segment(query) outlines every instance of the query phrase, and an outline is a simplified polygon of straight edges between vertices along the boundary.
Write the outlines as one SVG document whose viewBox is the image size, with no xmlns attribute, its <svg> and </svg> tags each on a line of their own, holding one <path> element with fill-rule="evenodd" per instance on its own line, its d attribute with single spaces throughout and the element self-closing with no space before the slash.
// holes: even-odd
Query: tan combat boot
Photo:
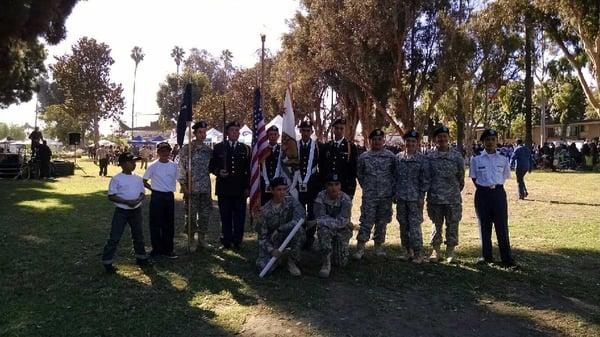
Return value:
<svg viewBox="0 0 600 337">
<path fill-rule="evenodd" d="M 330 274 L 331 268 L 331 254 L 328 254 L 323 257 L 323 264 L 319 272 L 319 277 L 324 278 L 328 278 Z"/>
<path fill-rule="evenodd" d="M 380 257 L 384 257 L 387 255 L 383 247 L 382 243 L 375 243 L 375 247 L 374 249 L 375 255 Z"/>
<path fill-rule="evenodd" d="M 423 259 L 424 260 L 420 250 L 414 250 L 412 262 L 418 264 L 419 264 L 423 263 Z"/>
<path fill-rule="evenodd" d="M 206 240 L 205 234 L 203 233 L 198 233 L 198 248 L 207 249 L 211 248 L 211 246 Z"/>
<path fill-rule="evenodd" d="M 405 262 L 408 261 L 409 261 L 413 254 L 411 249 L 403 249 L 405 252 L 400 255 L 399 258 L 400 260 Z"/>
<path fill-rule="evenodd" d="M 451 263 L 454 262 L 455 255 L 454 252 L 454 246 L 447 246 L 446 249 L 446 261 L 447 263 Z"/>
<path fill-rule="evenodd" d="M 432 262 L 438 262 L 441 256 L 440 250 L 440 246 L 434 246 L 431 254 L 429 258 L 429 261 Z"/>
<path fill-rule="evenodd" d="M 296 277 L 301 275 L 301 271 L 300 270 L 296 264 L 294 259 L 290 258 L 288 258 L 287 264 L 287 268 L 291 275 Z"/>
<path fill-rule="evenodd" d="M 366 243 L 362 241 L 358 241 L 357 244 L 357 248 L 356 252 L 352 255 L 353 259 L 358 260 L 359 260 L 363 257 L 365 245 Z"/>
</svg>

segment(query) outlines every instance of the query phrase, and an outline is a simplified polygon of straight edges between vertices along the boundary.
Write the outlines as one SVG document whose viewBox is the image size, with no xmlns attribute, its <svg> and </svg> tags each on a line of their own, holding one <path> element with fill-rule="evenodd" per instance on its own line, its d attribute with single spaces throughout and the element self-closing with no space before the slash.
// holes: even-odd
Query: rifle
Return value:
<svg viewBox="0 0 600 337">
<path fill-rule="evenodd" d="M 227 150 L 226 152 L 227 146 L 227 138 L 226 119 L 226 109 L 225 100 L 223 100 L 223 142 L 225 153 L 223 157 L 223 170 L 227 171 Z"/>
</svg>

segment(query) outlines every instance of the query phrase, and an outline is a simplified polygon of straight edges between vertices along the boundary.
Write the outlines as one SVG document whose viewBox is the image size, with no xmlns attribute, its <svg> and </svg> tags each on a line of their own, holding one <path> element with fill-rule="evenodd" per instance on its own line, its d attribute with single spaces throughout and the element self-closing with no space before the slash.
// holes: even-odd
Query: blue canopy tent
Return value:
<svg viewBox="0 0 600 337">
<path fill-rule="evenodd" d="M 165 140 L 165 138 L 159 135 L 154 137 L 150 140 L 154 143 L 158 143 L 166 141 Z"/>
</svg>

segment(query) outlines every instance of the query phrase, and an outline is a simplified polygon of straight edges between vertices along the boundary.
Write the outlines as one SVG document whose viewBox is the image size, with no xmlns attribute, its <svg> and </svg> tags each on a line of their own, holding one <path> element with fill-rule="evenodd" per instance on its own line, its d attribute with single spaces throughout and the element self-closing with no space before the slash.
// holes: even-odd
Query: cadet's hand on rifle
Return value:
<svg viewBox="0 0 600 337">
<path fill-rule="evenodd" d="M 272 256 L 278 258 L 283 254 L 278 250 L 280 249 L 273 249 L 271 253 Z"/>
<path fill-rule="evenodd" d="M 393 196 L 392 199 L 392 203 L 396 204 L 397 203 L 397 199 L 396 196 Z"/>
</svg>

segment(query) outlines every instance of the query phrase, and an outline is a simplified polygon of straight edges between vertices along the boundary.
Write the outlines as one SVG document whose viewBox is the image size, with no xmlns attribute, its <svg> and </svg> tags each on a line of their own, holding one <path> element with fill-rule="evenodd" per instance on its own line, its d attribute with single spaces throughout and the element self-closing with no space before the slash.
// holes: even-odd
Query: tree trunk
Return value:
<svg viewBox="0 0 600 337">
<path fill-rule="evenodd" d="M 456 105 L 457 109 L 456 114 L 457 140 L 456 138 L 457 144 L 457 149 L 462 155 L 464 147 L 465 127 L 465 115 L 463 107 L 463 94 L 464 89 L 462 80 L 459 79 L 457 83 L 457 103 Z"/>
<path fill-rule="evenodd" d="M 533 85 L 532 66 L 533 44 L 533 29 L 530 17 L 526 14 L 525 21 L 525 84 L 524 82 L 525 98 L 524 106 L 525 112 L 525 143 L 527 147 L 531 148 L 532 144 L 532 105 Z"/>
<path fill-rule="evenodd" d="M 93 131 L 94 143 L 97 148 L 99 145 L 99 140 L 100 136 L 99 131 L 99 118 L 94 118 L 93 122 L 93 126 L 94 130 Z"/>
</svg>

